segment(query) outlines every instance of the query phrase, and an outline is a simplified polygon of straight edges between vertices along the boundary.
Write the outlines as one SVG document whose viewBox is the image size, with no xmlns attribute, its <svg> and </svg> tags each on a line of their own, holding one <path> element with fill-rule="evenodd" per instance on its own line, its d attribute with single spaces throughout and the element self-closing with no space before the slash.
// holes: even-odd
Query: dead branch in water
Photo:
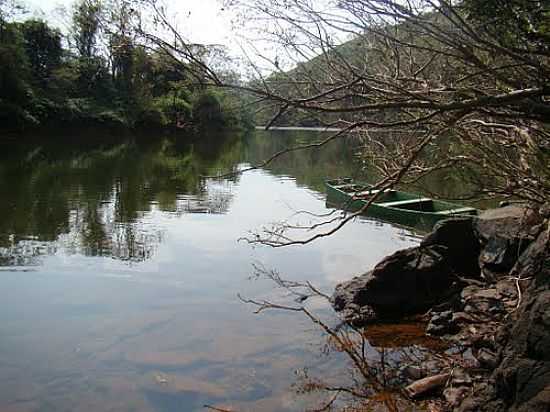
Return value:
<svg viewBox="0 0 550 412">
<path fill-rule="evenodd" d="M 340 323 L 336 326 L 332 326 L 304 305 L 309 298 L 316 297 L 329 303 L 331 297 L 309 282 L 292 281 L 284 279 L 278 271 L 267 268 L 259 263 L 254 263 L 254 278 L 262 277 L 273 281 L 276 286 L 289 292 L 290 296 L 297 297 L 293 304 L 273 302 L 267 299 L 252 299 L 238 295 L 240 301 L 255 306 L 255 313 L 261 313 L 268 310 L 283 311 L 302 314 L 326 335 L 327 343 L 327 350 L 333 350 L 345 354 L 347 359 L 351 362 L 352 383 L 348 385 L 337 385 L 326 383 L 321 380 L 312 378 L 305 372 L 299 391 L 303 392 L 319 391 L 331 394 L 330 399 L 319 408 L 312 410 L 319 411 L 329 410 L 342 396 L 347 395 L 365 405 L 383 404 L 390 411 L 399 411 L 398 402 L 408 402 L 406 394 L 402 386 L 398 383 L 401 379 L 399 369 L 400 362 L 404 362 L 412 364 L 420 364 L 428 357 L 437 359 L 444 365 L 452 365 L 454 361 L 450 359 L 444 359 L 438 354 L 428 349 L 423 349 L 416 347 L 397 349 L 399 362 L 394 361 L 391 357 L 386 356 L 387 348 L 375 348 L 368 343 L 368 328 L 358 328 L 348 325 L 342 328 Z M 382 393 L 394 394 L 390 396 L 377 396 Z"/>
</svg>

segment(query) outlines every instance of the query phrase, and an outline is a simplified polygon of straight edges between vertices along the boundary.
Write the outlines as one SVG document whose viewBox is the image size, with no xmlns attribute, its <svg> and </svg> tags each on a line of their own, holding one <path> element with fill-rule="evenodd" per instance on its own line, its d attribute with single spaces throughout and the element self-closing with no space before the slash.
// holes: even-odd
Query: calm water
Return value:
<svg viewBox="0 0 550 412">
<path fill-rule="evenodd" d="M 342 358 L 322 355 L 322 334 L 298 315 L 266 312 L 255 316 L 254 308 L 240 302 L 236 294 L 257 299 L 286 299 L 268 280 L 251 280 L 252 264 L 258 262 L 292 280 L 309 280 L 330 294 L 335 284 L 367 270 L 386 254 L 418 242 L 414 236 L 404 229 L 365 219 L 357 220 L 333 236 L 306 246 L 278 249 L 251 246 L 237 240 L 249 232 L 293 215 L 297 210 L 326 213 L 322 182 L 324 178 L 355 174 L 352 144 L 336 144 L 319 152 L 295 153 L 265 168 L 226 180 L 203 179 L 199 176 L 235 170 L 257 162 L 286 145 L 319 139 L 319 133 L 284 132 L 258 133 L 248 137 L 207 135 L 193 141 L 157 138 L 146 141 L 131 139 L 113 144 L 96 142 L 78 146 L 70 141 L 84 140 L 81 135 L 50 144 L 0 145 L 0 409 L 4 411 L 200 411 L 206 403 L 244 411 L 302 411 L 310 400 L 292 389 L 296 370 L 306 367 L 326 376 L 340 377 L 345 367 Z M 329 309 L 314 301 L 310 304 L 330 317 Z"/>
</svg>

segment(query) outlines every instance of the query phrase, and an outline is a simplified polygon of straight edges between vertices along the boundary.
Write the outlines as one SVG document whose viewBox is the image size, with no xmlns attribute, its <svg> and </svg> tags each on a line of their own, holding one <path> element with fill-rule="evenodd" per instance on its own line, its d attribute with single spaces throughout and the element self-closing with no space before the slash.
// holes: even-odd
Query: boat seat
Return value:
<svg viewBox="0 0 550 412">
<path fill-rule="evenodd" d="M 383 191 L 385 193 L 393 193 L 397 192 L 393 189 L 383 189 L 385 190 L 378 189 L 374 189 L 370 191 L 372 195 L 380 192 Z"/>
<path fill-rule="evenodd" d="M 341 189 L 352 188 L 355 186 L 359 186 L 357 184 L 347 183 L 348 184 L 334 185 L 333 188 L 343 190 Z"/>
<path fill-rule="evenodd" d="M 363 192 L 358 192 L 354 193 L 354 197 L 356 198 L 360 198 L 370 196 L 372 196 L 381 192 L 390 194 L 395 192 L 395 190 L 386 189 L 384 190 L 383 191 L 379 189 L 370 189 L 372 190 L 361 191 Z"/>
<path fill-rule="evenodd" d="M 385 202 L 377 203 L 381 206 L 390 207 L 397 207 L 410 205 L 417 204 L 421 205 L 424 204 L 429 204 L 433 201 L 432 200 L 431 198 L 415 198 L 417 199 L 401 200 L 402 201 Z"/>
<path fill-rule="evenodd" d="M 476 212 L 476 209 L 471 207 L 461 207 L 463 208 L 458 208 L 440 211 L 436 212 L 439 214 L 447 215 L 456 214 L 460 214 L 471 213 Z"/>
</svg>

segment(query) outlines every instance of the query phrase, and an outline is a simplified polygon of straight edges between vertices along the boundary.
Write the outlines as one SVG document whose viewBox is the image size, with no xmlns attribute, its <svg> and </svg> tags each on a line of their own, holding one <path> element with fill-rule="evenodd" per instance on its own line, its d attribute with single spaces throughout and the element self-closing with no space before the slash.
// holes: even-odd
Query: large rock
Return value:
<svg viewBox="0 0 550 412">
<path fill-rule="evenodd" d="M 501 355 L 502 361 L 496 371 L 494 377 L 497 384 L 497 396 L 502 397 L 510 405 L 517 410 L 534 411 L 550 411 L 550 233 L 548 229 L 540 233 L 537 239 L 524 253 L 518 263 L 517 274 L 521 277 L 534 276 L 532 284 L 525 292 L 520 306 L 515 317 L 502 330 L 499 340 L 502 350 Z"/>
<path fill-rule="evenodd" d="M 346 311 L 346 319 L 354 314 L 349 312 L 365 311 L 364 307 L 373 308 L 369 313 L 375 318 L 393 318 L 425 310 L 433 304 L 448 296 L 454 282 L 454 277 L 449 273 L 450 261 L 446 255 L 446 250 L 443 246 L 434 245 L 425 247 L 415 247 L 399 251 L 386 258 L 371 271 L 350 281 L 337 286 L 332 298 L 334 308 L 338 311 Z"/>
<path fill-rule="evenodd" d="M 474 224 L 472 218 L 457 218 L 443 221 L 437 225 L 432 233 L 427 236 L 419 246 L 399 251 L 381 261 L 372 271 L 337 286 L 331 300 L 336 311 L 343 311 L 344 319 L 356 324 L 375 320 L 400 317 L 420 312 L 441 301 L 457 291 L 457 274 L 462 276 L 477 277 L 479 273 L 478 259 L 479 253 L 479 243 L 475 236 Z"/>
<path fill-rule="evenodd" d="M 426 247 L 432 245 L 438 245 L 446 248 L 445 254 L 449 261 L 450 267 L 458 274 L 469 277 L 477 277 L 480 273 L 478 258 L 480 254 L 480 243 L 477 236 L 476 225 L 476 219 L 469 217 L 463 217 L 449 219 L 439 222 L 431 233 L 427 235 L 421 243 L 421 247 Z"/>
<path fill-rule="evenodd" d="M 545 412 L 550 410 L 550 230 L 547 222 L 535 241 L 529 245 L 518 260 L 513 271 L 514 275 L 522 279 L 531 279 L 531 283 L 523 293 L 522 299 L 519 307 L 502 327 L 497 335 L 496 343 L 499 350 L 497 366 L 492 377 L 494 384 L 493 390 L 469 398 L 459 410 L 468 410 L 464 405 L 473 404 L 478 405 L 476 410 L 485 411 L 501 410 L 506 411 Z M 500 407 L 495 408 L 496 402 Z"/>
<path fill-rule="evenodd" d="M 524 219 L 527 213 L 525 206 L 513 205 L 485 211 L 481 213 L 475 227 L 476 232 L 476 236 L 483 239 L 487 239 L 495 235 L 504 235 L 513 236 Z"/>
<path fill-rule="evenodd" d="M 529 229 L 535 224 L 540 223 L 538 214 L 526 207 L 514 206 L 508 206 L 503 208 L 488 211 L 484 213 L 476 220 L 474 230 L 480 245 L 481 251 L 479 255 L 479 265 L 485 279 L 492 282 L 496 281 L 512 269 L 518 258 L 534 239 Z"/>
</svg>

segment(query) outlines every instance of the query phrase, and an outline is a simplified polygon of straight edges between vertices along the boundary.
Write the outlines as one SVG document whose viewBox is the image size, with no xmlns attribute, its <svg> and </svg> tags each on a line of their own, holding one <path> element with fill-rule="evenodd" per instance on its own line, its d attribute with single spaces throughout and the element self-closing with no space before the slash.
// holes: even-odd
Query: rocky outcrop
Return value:
<svg viewBox="0 0 550 412">
<path fill-rule="evenodd" d="M 478 262 L 478 257 L 480 253 L 479 231 L 477 227 L 477 220 L 470 217 L 456 218 L 446 220 L 436 225 L 433 231 L 424 238 L 420 245 L 421 248 L 437 246 L 445 248 L 445 255 L 449 261 L 449 267 L 453 272 L 470 277 L 478 277 L 480 273 L 480 268 Z"/>
<path fill-rule="evenodd" d="M 533 232 L 538 230 L 538 226 L 542 221 L 541 216 L 529 209 L 513 206 L 488 212 L 475 222 L 475 236 L 480 244 L 479 267 L 483 276 L 487 280 L 493 282 L 506 275 L 512 269 L 519 257 L 527 247 L 535 238 Z"/>
<path fill-rule="evenodd" d="M 529 285 L 524 292 L 518 308 L 500 329 L 495 339 L 498 350 L 498 361 L 492 376 L 494 387 L 492 392 L 478 394 L 469 399 L 468 404 L 477 405 L 478 410 L 490 411 L 485 405 L 501 404 L 501 410 L 525 411 L 533 412 L 550 410 L 550 228 L 546 227 L 523 253 L 517 262 L 513 271 L 516 278 L 530 280 Z"/>
<path fill-rule="evenodd" d="M 372 271 L 337 286 L 332 297 L 333 308 L 342 313 L 342 317 L 347 321 L 356 324 L 360 324 L 400 317 L 425 311 L 433 305 L 446 299 L 461 289 L 460 277 L 478 278 L 480 273 L 478 262 L 480 250 L 479 243 L 476 237 L 475 220 L 471 218 L 457 218 L 443 221 L 435 227 L 434 231 L 423 240 L 419 246 L 399 251 L 381 261 Z"/>
<path fill-rule="evenodd" d="M 373 270 L 337 286 L 332 297 L 333 306 L 348 321 L 353 319 L 356 323 L 367 322 L 419 313 L 439 302 L 448 300 L 449 296 L 458 292 L 471 281 L 479 280 L 484 282 L 495 283 L 507 275 L 523 252 L 534 239 L 532 225 L 526 229 L 524 224 L 528 211 L 516 206 L 510 206 L 486 213 L 478 218 L 470 217 L 448 219 L 437 224 L 432 232 L 426 236 L 419 246 L 399 251 L 381 261 Z M 535 227 L 540 226 L 541 221 L 539 217 Z"/>
<path fill-rule="evenodd" d="M 510 207 L 493 211 L 478 218 L 451 219 L 440 223 L 417 247 L 400 251 L 386 258 L 371 271 L 337 287 L 332 298 L 333 305 L 346 321 L 359 324 L 403 317 L 427 312 L 428 334 L 440 336 L 470 348 L 473 363 L 470 370 L 461 370 L 466 379 L 452 377 L 441 393 L 450 409 L 461 411 L 550 411 L 550 213 L 532 211 L 516 207 Z M 448 373 L 443 369 L 437 373 Z"/>
<path fill-rule="evenodd" d="M 383 260 L 370 272 L 337 287 L 332 298 L 333 305 L 337 311 L 344 311 L 347 321 L 352 320 L 356 323 L 367 322 L 371 320 L 395 318 L 425 310 L 444 296 L 448 296 L 454 281 L 453 277 L 446 275 L 451 262 L 444 247 L 437 245 L 423 247 L 416 247 L 399 251 Z"/>
<path fill-rule="evenodd" d="M 344 319 L 355 324 L 361 324 L 419 313 L 448 298 L 461 289 L 460 277 L 478 278 L 480 273 L 478 262 L 480 250 L 480 244 L 476 236 L 475 221 L 471 218 L 457 218 L 443 221 L 436 226 L 433 232 L 424 239 L 419 246 L 399 251 L 381 261 L 372 271 L 337 286 L 332 297 L 334 309 L 341 312 Z"/>
</svg>

